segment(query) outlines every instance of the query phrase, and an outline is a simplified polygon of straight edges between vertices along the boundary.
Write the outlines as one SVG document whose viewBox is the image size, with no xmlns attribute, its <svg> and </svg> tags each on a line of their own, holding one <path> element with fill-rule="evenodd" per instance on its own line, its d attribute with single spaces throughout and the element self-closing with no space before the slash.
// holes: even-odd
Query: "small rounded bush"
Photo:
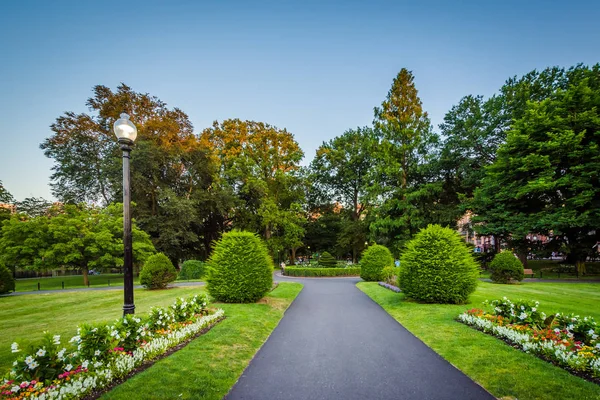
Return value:
<svg viewBox="0 0 600 400">
<path fill-rule="evenodd" d="M 329 253 L 325 251 L 321 255 L 318 263 L 320 267 L 325 268 L 336 268 L 337 266 L 337 260 Z"/>
<path fill-rule="evenodd" d="M 7 267 L 0 263 L 0 294 L 8 293 L 15 290 L 15 283 L 12 272 Z"/>
<path fill-rule="evenodd" d="M 371 246 L 363 252 L 360 262 L 361 272 L 361 278 L 366 281 L 379 281 L 383 279 L 383 271 L 385 267 L 393 267 L 394 263 L 394 260 L 389 249 L 384 246 L 375 244 Z"/>
<path fill-rule="evenodd" d="M 263 241 L 254 233 L 242 231 L 232 231 L 224 234 L 216 244 L 207 265 L 207 289 L 211 296 L 219 301 L 231 303 L 241 303 L 254 302 L 260 299 L 272 288 L 273 282 L 272 276 L 273 270 L 273 262 Z"/>
<path fill-rule="evenodd" d="M 509 283 L 511 280 L 522 281 L 524 277 L 524 267 L 520 260 L 513 255 L 510 251 L 502 251 L 495 256 L 490 265 L 491 275 L 492 281 L 498 283 Z"/>
<path fill-rule="evenodd" d="M 167 287 L 168 283 L 173 282 L 177 276 L 177 272 L 169 258 L 161 252 L 148 257 L 140 273 L 140 283 L 148 289 L 163 289 Z"/>
<path fill-rule="evenodd" d="M 205 266 L 204 262 L 196 260 L 186 260 L 182 265 L 178 275 L 178 280 L 201 279 L 205 274 Z"/>
<path fill-rule="evenodd" d="M 467 301 L 469 295 L 475 291 L 478 283 L 478 266 L 466 245 L 458 233 L 449 228 L 444 228 L 438 225 L 430 225 L 426 228 L 421 230 L 408 244 L 401 258 L 401 265 L 398 285 L 407 296 L 416 300 L 429 303 L 463 303 Z"/>
</svg>

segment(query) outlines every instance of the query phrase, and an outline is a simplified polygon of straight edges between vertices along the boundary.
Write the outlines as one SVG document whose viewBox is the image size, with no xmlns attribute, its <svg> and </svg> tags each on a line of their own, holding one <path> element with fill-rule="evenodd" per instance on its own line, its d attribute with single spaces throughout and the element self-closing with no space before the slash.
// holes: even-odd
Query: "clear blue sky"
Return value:
<svg viewBox="0 0 600 400">
<path fill-rule="evenodd" d="M 30 196 L 51 197 L 49 185 L 52 162 L 44 156 L 38 145 L 51 134 L 49 125 L 65 111 L 83 112 L 93 85 L 101 84 L 114 88 L 122 81 L 137 91 L 150 93 L 188 113 L 197 133 L 217 119 L 236 118 L 263 121 L 291 131 L 306 153 L 304 164 L 311 160 L 318 145 L 353 127 L 371 124 L 374 106 L 380 105 L 397 73 L 403 66 L 413 71 L 423 104 L 436 127 L 453 104 L 466 94 L 493 95 L 508 77 L 552 65 L 569 66 L 581 62 L 592 65 L 600 60 L 600 3 L 596 1 L 377 1 L 191 1 L 18 1 L 0 1 L 0 179 L 17 200 Z"/>
</svg>

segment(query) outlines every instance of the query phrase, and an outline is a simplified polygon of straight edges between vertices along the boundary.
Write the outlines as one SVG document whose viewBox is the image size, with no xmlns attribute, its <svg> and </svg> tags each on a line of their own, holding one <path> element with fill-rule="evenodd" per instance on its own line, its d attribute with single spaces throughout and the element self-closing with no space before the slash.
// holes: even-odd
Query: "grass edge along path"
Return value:
<svg viewBox="0 0 600 400">
<path fill-rule="evenodd" d="M 232 304 L 214 303 L 212 306 L 224 309 L 226 318 L 205 334 L 194 340 L 181 350 L 157 362 L 152 366 L 101 397 L 103 399 L 155 398 L 204 399 L 222 399 L 236 382 L 252 359 L 282 319 L 285 311 L 301 291 L 302 284 L 282 281 L 279 286 L 257 303 L 247 304 Z"/>
<path fill-rule="evenodd" d="M 360 282 L 356 286 L 366 294 L 414 335 L 452 364 L 498 398 L 526 400 L 543 399 L 551 400 L 558 399 L 600 399 L 600 386 L 577 377 L 532 355 L 513 348 L 501 340 L 476 330 L 455 320 L 459 313 L 469 308 L 480 307 L 480 302 L 489 297 L 477 292 L 472 296 L 471 303 L 466 305 L 450 305 L 422 304 L 405 300 L 405 294 L 395 293 L 374 283 Z M 497 285 L 481 283 L 486 292 L 493 289 L 501 290 L 508 285 Z M 538 297 L 539 301 L 543 310 L 544 300 Z M 506 295 L 511 298 L 510 293 L 496 296 Z M 588 315 L 581 311 L 579 315 Z M 528 298 L 525 294 L 520 298 Z"/>
</svg>

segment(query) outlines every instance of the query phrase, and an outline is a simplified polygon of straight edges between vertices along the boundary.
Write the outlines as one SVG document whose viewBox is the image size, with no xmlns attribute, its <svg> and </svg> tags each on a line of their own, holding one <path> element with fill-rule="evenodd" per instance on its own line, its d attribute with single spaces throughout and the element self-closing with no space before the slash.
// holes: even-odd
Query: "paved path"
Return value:
<svg viewBox="0 0 600 400">
<path fill-rule="evenodd" d="M 473 399 L 481 400 L 494 399 L 491 395 L 431 350 L 399 324 L 378 305 L 354 286 L 359 278 L 331 279 L 294 279 L 276 276 L 278 281 L 290 280 L 302 282 L 304 287 L 268 340 L 257 354 L 226 398 L 231 400 L 238 399 L 282 400 L 287 399 L 416 399 L 428 400 Z"/>
<path fill-rule="evenodd" d="M 5 296 L 34 295 L 37 294 L 63 293 L 68 292 L 91 291 L 116 290 L 122 290 L 124 285 L 115 285 L 113 286 L 107 286 L 65 289 L 47 290 L 33 291 L 13 292 L 4 295 L 0 295 L 0 297 Z M 205 285 L 205 282 L 197 281 L 191 281 L 189 282 L 177 282 L 169 284 L 169 287 L 196 286 L 201 285 Z M 140 289 L 144 287 L 141 285 L 135 285 L 133 289 Z"/>
</svg>

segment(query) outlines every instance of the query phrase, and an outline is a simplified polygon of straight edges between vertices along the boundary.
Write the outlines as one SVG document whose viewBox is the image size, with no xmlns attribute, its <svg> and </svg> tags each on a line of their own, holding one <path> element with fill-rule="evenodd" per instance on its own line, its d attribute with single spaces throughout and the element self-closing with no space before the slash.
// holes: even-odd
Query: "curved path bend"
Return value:
<svg viewBox="0 0 600 400">
<path fill-rule="evenodd" d="M 405 329 L 377 304 L 354 286 L 361 279 L 355 278 L 308 279 L 296 279 L 277 276 L 278 281 L 292 280 L 304 283 L 304 288 L 286 312 L 279 325 L 256 355 L 226 398 L 231 400 L 238 399 L 282 400 L 287 399 L 357 399 L 484 400 L 495 398 L 438 355 Z"/>
</svg>

